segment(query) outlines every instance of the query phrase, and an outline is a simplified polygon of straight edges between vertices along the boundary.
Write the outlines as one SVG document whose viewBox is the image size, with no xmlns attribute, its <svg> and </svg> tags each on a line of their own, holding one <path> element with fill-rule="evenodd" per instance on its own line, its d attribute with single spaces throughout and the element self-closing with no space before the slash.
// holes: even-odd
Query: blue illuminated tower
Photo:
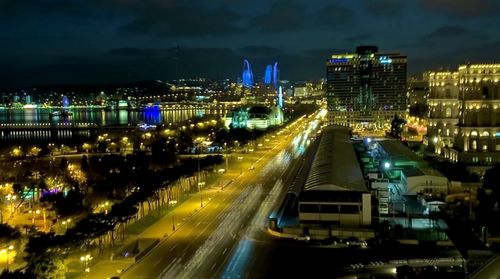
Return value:
<svg viewBox="0 0 500 279">
<path fill-rule="evenodd" d="M 69 98 L 68 100 L 67 96 L 63 96 L 62 99 L 62 106 L 64 110 L 67 110 L 69 106 Z"/>
<path fill-rule="evenodd" d="M 249 60 L 244 59 L 243 64 L 243 71 L 242 78 L 243 86 L 249 88 L 253 87 L 254 82 L 253 79 L 253 75 L 251 67 L 249 62 L 247 61 Z"/>
<path fill-rule="evenodd" d="M 277 102 L 277 106 L 281 109 L 283 109 L 283 90 L 281 84 L 278 88 L 278 94 L 277 92 L 278 97 Z"/>
<path fill-rule="evenodd" d="M 278 62 L 275 62 L 273 66 L 272 79 L 272 83 L 275 89 L 276 88 L 277 88 L 278 81 L 279 79 L 279 75 Z"/>
<path fill-rule="evenodd" d="M 264 79 L 264 84 L 266 85 L 270 85 L 272 80 L 272 70 L 273 68 L 271 64 L 267 65 L 266 67 Z"/>
</svg>

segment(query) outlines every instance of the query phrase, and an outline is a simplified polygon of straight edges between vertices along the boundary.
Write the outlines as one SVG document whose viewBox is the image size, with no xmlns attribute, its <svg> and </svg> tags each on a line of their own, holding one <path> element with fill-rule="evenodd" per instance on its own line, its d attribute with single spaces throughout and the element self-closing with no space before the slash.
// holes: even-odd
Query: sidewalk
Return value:
<svg viewBox="0 0 500 279">
<path fill-rule="evenodd" d="M 68 274 L 67 278 L 82 278 L 99 279 L 108 278 L 115 276 L 129 268 L 133 263 L 133 259 L 112 257 L 111 255 L 118 255 L 121 250 L 132 244 L 139 239 L 158 239 L 165 242 L 175 231 L 173 229 L 173 219 L 175 222 L 175 230 L 177 231 L 192 216 L 201 210 L 201 200 L 205 206 L 217 195 L 221 192 L 221 181 L 227 184 L 236 179 L 241 175 L 239 169 L 234 168 L 218 178 L 212 183 L 200 192 L 193 194 L 183 202 L 179 204 L 172 210 L 165 214 L 162 218 L 138 235 L 127 235 L 121 245 L 117 245 L 112 251 L 106 251 L 102 256 L 96 256 L 92 255 L 94 258 L 90 267 L 90 273 L 84 274 L 84 266 L 80 263 L 78 259 L 67 260 L 68 270 Z"/>
</svg>

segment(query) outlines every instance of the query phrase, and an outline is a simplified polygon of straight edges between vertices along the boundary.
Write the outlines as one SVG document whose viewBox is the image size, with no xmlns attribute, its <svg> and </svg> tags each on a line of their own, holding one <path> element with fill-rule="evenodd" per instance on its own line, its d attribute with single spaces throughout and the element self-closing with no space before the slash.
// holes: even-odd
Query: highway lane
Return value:
<svg viewBox="0 0 500 279">
<path fill-rule="evenodd" d="M 262 186 L 259 189 L 262 202 L 260 202 L 252 207 L 248 207 L 242 219 L 238 221 L 239 230 L 238 233 L 240 237 L 237 239 L 226 238 L 221 240 L 217 246 L 210 250 L 212 256 L 206 258 L 198 267 L 196 271 L 192 272 L 185 272 L 179 277 L 177 273 L 175 278 L 243 278 L 248 277 L 257 258 L 254 254 L 256 249 L 255 242 L 265 246 L 270 240 L 267 233 L 268 221 L 268 217 L 271 211 L 277 207 L 282 200 L 290 182 L 287 178 L 292 177 L 298 169 L 298 165 L 302 162 L 302 156 L 309 143 L 308 138 L 308 134 L 317 130 L 317 125 L 309 125 L 308 119 L 303 126 L 297 128 L 290 138 L 292 142 L 287 149 L 281 151 L 267 166 L 268 174 L 264 173 L 262 180 L 258 184 Z M 282 177 L 284 178 L 276 181 L 268 178 L 271 177 Z M 186 271 L 192 271 L 192 267 L 187 267 Z"/>
<path fill-rule="evenodd" d="M 161 243 L 140 261 L 125 272 L 119 278 L 156 278 L 160 276 L 167 278 L 186 278 L 190 277 L 201 278 L 197 270 L 201 266 L 206 265 L 206 258 L 212 255 L 213 249 L 217 248 L 223 256 L 231 250 L 231 239 L 237 239 L 240 231 L 244 228 L 245 224 L 252 215 L 252 209 L 255 209 L 263 193 L 261 189 L 265 182 L 273 181 L 279 172 L 286 168 L 288 155 L 284 150 L 290 140 L 284 140 L 272 149 L 264 154 L 263 158 L 256 163 L 255 171 L 247 171 L 196 214 L 166 240 Z M 211 264 L 210 270 L 218 269 L 217 265 Z M 205 276 L 213 277 L 215 273 L 210 273 Z M 278 173 L 270 172 L 273 170 Z"/>
</svg>

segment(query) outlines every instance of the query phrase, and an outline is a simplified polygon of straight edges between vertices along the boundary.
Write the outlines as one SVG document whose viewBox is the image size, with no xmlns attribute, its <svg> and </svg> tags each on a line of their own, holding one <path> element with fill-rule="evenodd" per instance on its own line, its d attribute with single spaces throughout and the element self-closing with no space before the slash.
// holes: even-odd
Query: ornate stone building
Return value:
<svg viewBox="0 0 500 279">
<path fill-rule="evenodd" d="M 459 66 L 459 97 L 461 114 L 459 120 L 459 130 L 452 149 L 445 156 L 454 161 L 460 161 L 472 164 L 485 165 L 489 165 L 500 162 L 500 64 L 469 64 Z"/>
<path fill-rule="evenodd" d="M 428 72 L 429 86 L 430 90 L 428 99 L 429 111 L 426 141 L 430 149 L 439 155 L 443 152 L 445 147 L 453 147 L 454 136 L 458 134 L 458 129 L 457 125 L 459 120 L 459 109 L 460 105 L 459 100 L 458 72 L 442 71 Z"/>
<path fill-rule="evenodd" d="M 429 123 L 427 136 L 424 141 L 432 151 L 452 161 L 458 161 L 480 166 L 489 165 L 500 163 L 500 64 L 468 64 L 459 66 L 458 71 L 454 72 L 445 71 L 429 72 L 429 83 L 430 89 L 429 102 Z"/>
</svg>

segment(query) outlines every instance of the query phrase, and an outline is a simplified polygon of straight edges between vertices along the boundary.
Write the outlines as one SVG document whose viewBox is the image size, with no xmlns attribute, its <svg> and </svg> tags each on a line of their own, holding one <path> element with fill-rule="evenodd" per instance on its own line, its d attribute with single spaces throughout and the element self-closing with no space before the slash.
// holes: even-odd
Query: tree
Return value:
<svg viewBox="0 0 500 279">
<path fill-rule="evenodd" d="M 390 135 L 396 139 L 401 140 L 401 134 L 403 130 L 403 127 L 406 123 L 406 119 L 405 121 L 402 117 L 401 119 L 396 113 L 392 121 L 391 122 L 391 128 Z"/>
<path fill-rule="evenodd" d="M 69 163 L 66 157 L 62 157 L 60 163 L 60 170 L 62 171 L 66 171 Z"/>
<path fill-rule="evenodd" d="M 7 224 L 2 224 L 4 223 L 0 224 L 0 240 L 2 240 L 2 242 L 8 242 L 10 241 L 19 239 L 21 235 L 20 231 L 12 227 Z"/>
<path fill-rule="evenodd" d="M 183 131 L 181 131 L 179 137 L 179 142 L 178 151 L 181 153 L 185 153 L 187 152 L 189 148 L 193 147 L 193 140 L 192 136 L 187 133 Z"/>
<path fill-rule="evenodd" d="M 56 236 L 50 232 L 49 234 L 41 233 L 36 236 L 30 238 L 25 249 L 26 255 L 25 259 L 27 263 L 26 269 L 27 273 L 37 278 L 43 278 L 56 279 L 65 278 L 66 268 L 63 262 L 64 257 L 64 253 L 62 253 L 62 249 L 67 248 L 67 242 L 64 236 Z"/>
<path fill-rule="evenodd" d="M 88 159 L 86 155 L 83 155 L 81 159 L 81 170 L 86 173 L 90 172 L 89 171 L 89 164 Z"/>
<path fill-rule="evenodd" d="M 38 254 L 31 255 L 28 259 L 27 270 L 31 274 L 37 278 L 56 279 L 64 279 L 66 274 L 66 266 L 64 265 L 63 258 L 59 252 L 53 251 L 45 251 L 45 252 Z"/>
</svg>

